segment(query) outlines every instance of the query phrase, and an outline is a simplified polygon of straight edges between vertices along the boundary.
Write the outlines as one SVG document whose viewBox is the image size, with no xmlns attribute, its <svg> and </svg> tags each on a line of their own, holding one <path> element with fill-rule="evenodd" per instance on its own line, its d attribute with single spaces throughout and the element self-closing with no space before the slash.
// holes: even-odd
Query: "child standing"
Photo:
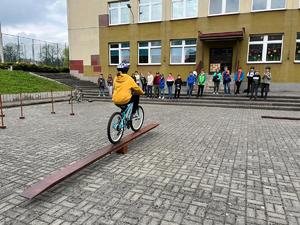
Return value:
<svg viewBox="0 0 300 225">
<path fill-rule="evenodd" d="M 147 97 L 153 98 L 152 97 L 153 82 L 154 78 L 151 72 L 148 72 L 147 81 Z"/>
<path fill-rule="evenodd" d="M 175 81 L 175 98 L 179 98 L 180 97 L 180 93 L 182 84 L 183 83 L 180 75 L 178 75 L 176 80 Z"/>
<path fill-rule="evenodd" d="M 193 73 L 194 72 L 190 72 L 188 77 L 187 80 L 187 93 L 188 97 L 192 96 L 192 94 L 195 82 L 196 81 L 195 76 Z"/>
<path fill-rule="evenodd" d="M 262 78 L 261 95 L 262 98 L 263 96 L 266 101 L 267 97 L 269 91 L 269 87 L 271 82 L 272 76 L 270 71 L 271 69 L 270 67 L 266 67 L 265 70 L 264 74 Z M 262 95 L 265 93 L 265 96 Z"/>
<path fill-rule="evenodd" d="M 204 89 L 206 81 L 206 75 L 203 68 L 201 68 L 201 71 L 198 77 L 198 90 L 197 97 L 199 97 L 200 92 L 202 97 L 203 95 Z"/>
<path fill-rule="evenodd" d="M 237 95 L 241 93 L 239 92 L 241 84 L 244 78 L 244 73 L 241 67 L 240 66 L 237 72 L 236 72 L 234 76 L 234 80 L 236 85 L 236 88 L 235 95 Z"/>
<path fill-rule="evenodd" d="M 100 73 L 100 75 L 97 81 L 99 89 L 99 95 L 97 96 L 103 96 L 101 95 L 105 96 L 104 89 L 105 91 L 105 80 L 102 73 L 101 75 Z"/>
<path fill-rule="evenodd" d="M 218 67 L 213 75 L 214 89 L 214 90 L 213 94 L 217 94 L 218 96 L 219 92 L 219 89 L 220 83 L 222 79 L 222 75 L 220 71 L 220 67 L 219 69 Z"/>
<path fill-rule="evenodd" d="M 160 77 L 159 88 L 159 98 L 164 99 L 164 95 L 165 83 L 164 75 L 162 73 Z"/>
<path fill-rule="evenodd" d="M 174 76 L 173 78 L 172 73 L 169 73 L 167 79 L 168 94 L 168 98 L 171 99 L 172 97 L 172 89 L 174 82 Z"/>
<path fill-rule="evenodd" d="M 113 79 L 112 74 L 109 74 L 108 76 L 107 83 L 109 94 L 109 96 L 112 96 L 113 86 Z"/>
<path fill-rule="evenodd" d="M 251 95 L 250 99 L 251 101 L 255 92 L 255 94 L 254 100 L 256 100 L 259 86 L 260 86 L 261 78 L 260 74 L 258 73 L 260 72 L 255 72 L 255 73 L 252 79 L 253 79 L 252 84 L 251 91 Z"/>
<path fill-rule="evenodd" d="M 247 89 L 247 96 L 248 96 L 252 89 L 253 76 L 255 75 L 255 69 L 252 65 L 252 67 L 250 67 L 250 70 L 247 75 L 248 82 Z"/>
</svg>

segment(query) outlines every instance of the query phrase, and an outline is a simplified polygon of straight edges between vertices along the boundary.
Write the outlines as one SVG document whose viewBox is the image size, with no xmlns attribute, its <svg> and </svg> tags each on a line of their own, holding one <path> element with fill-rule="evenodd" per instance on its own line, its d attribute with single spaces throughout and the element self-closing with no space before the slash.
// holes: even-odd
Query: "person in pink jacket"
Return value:
<svg viewBox="0 0 300 225">
<path fill-rule="evenodd" d="M 167 77 L 167 81 L 168 93 L 168 98 L 171 99 L 172 97 L 172 89 L 174 82 L 174 78 L 172 74 L 173 73 L 169 73 Z"/>
</svg>

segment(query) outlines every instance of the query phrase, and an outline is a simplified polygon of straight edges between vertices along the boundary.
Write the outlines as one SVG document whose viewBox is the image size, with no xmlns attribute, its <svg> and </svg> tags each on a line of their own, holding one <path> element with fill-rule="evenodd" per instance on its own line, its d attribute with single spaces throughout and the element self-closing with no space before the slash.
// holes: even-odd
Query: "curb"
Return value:
<svg viewBox="0 0 300 225">
<path fill-rule="evenodd" d="M 52 102 L 51 100 L 42 100 L 44 101 L 40 101 L 26 102 L 28 103 L 24 102 L 23 101 L 23 106 L 39 105 L 44 104 L 48 104 Z M 14 104 L 4 105 L 3 104 L 3 108 L 13 108 L 20 107 L 20 104 L 18 103 L 12 103 Z M 66 102 L 70 100 L 68 99 L 56 99 L 58 100 L 54 100 L 54 102 Z"/>
</svg>

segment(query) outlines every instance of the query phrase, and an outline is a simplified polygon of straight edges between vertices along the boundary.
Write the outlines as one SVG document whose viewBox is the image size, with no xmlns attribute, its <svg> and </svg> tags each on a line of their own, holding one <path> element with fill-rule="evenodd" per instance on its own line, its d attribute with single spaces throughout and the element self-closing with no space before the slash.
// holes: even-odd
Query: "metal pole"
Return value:
<svg viewBox="0 0 300 225">
<path fill-rule="evenodd" d="M 52 106 L 52 110 L 51 114 L 55 114 L 54 107 L 54 101 L 53 96 L 53 92 L 51 89 L 51 100 Z"/>
<path fill-rule="evenodd" d="M 19 36 L 17 36 L 17 40 L 18 44 L 17 46 L 18 58 L 18 62 L 20 62 L 20 41 Z"/>
<path fill-rule="evenodd" d="M 73 91 L 71 91 L 71 111 L 70 115 L 72 116 L 76 115 L 74 114 L 73 101 Z"/>
<path fill-rule="evenodd" d="M 32 55 L 33 63 L 35 63 L 35 56 L 34 43 L 34 39 L 32 39 Z"/>
<path fill-rule="evenodd" d="M 21 117 L 20 115 L 19 119 L 25 119 L 25 117 L 23 113 L 23 106 L 22 93 L 20 93 L 20 101 L 21 113 Z"/>
<path fill-rule="evenodd" d="M 56 48 L 57 46 L 57 63 L 56 64 L 58 68 L 59 65 L 59 55 L 58 57 L 59 53 L 59 49 L 58 42 Z"/>
<path fill-rule="evenodd" d="M 1 120 L 0 129 L 5 129 L 6 127 L 4 124 L 4 119 L 3 119 L 5 116 L 3 113 L 2 101 L 2 97 L 0 93 L 0 114 Z"/>
<path fill-rule="evenodd" d="M 4 57 L 3 42 L 2 35 L 1 26 L 1 22 L 0 24 L 0 63 L 4 63 Z"/>
</svg>

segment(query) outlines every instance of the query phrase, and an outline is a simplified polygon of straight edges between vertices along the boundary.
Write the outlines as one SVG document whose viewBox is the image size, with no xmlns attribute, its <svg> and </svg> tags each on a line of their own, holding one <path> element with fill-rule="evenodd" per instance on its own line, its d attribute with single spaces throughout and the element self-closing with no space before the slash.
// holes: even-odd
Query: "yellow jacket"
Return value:
<svg viewBox="0 0 300 225">
<path fill-rule="evenodd" d="M 141 89 L 129 75 L 125 74 L 119 74 L 121 75 L 117 75 L 114 80 L 114 88 L 113 97 L 112 99 L 115 104 L 119 105 L 123 105 L 127 104 L 130 100 L 132 96 L 132 92 L 136 93 L 140 95 L 144 94 L 143 90 Z"/>
</svg>

